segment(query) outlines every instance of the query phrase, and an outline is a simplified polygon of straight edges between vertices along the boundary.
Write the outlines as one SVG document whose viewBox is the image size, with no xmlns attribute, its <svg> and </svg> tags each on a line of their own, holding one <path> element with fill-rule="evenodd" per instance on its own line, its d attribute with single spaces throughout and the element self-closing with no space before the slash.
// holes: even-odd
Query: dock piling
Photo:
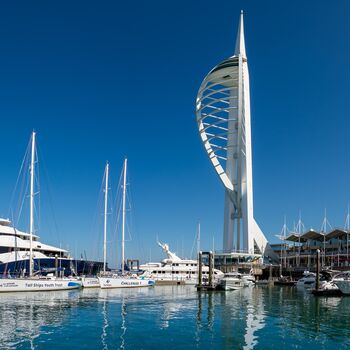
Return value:
<svg viewBox="0 0 350 350">
<path fill-rule="evenodd" d="M 198 256 L 198 287 L 201 288 L 202 286 L 202 253 L 203 252 L 199 251 Z"/>
<path fill-rule="evenodd" d="M 320 251 L 321 250 L 317 249 L 316 254 L 317 257 L 316 262 L 316 284 L 315 289 L 318 290 L 319 290 L 319 285 L 320 279 L 319 281 L 320 273 Z"/>
</svg>

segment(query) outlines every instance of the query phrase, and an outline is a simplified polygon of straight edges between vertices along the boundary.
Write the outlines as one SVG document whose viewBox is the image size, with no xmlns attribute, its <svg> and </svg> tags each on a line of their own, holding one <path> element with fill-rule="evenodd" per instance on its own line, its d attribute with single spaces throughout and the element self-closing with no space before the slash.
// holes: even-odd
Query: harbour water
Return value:
<svg viewBox="0 0 350 350">
<path fill-rule="evenodd" d="M 350 297 L 317 298 L 307 292 L 291 287 L 255 287 L 229 292 L 197 292 L 193 286 L 158 286 L 153 288 L 101 290 L 97 289 L 40 293 L 26 293 L 0 294 L 0 316 L 1 322 L 0 349 L 172 349 L 331 349 L 350 349 L 350 319 L 348 313 L 350 306 Z"/>
</svg>

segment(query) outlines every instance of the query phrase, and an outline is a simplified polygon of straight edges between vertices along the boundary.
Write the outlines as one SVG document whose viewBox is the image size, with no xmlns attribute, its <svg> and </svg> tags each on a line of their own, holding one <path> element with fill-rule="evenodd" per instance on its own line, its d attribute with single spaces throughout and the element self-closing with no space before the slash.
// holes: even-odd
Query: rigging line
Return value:
<svg viewBox="0 0 350 350">
<path fill-rule="evenodd" d="M 19 173 L 18 173 L 16 181 L 15 186 L 11 195 L 10 204 L 9 212 L 13 204 L 15 194 L 18 184 L 19 181 L 24 168 L 25 163 L 28 157 L 29 150 L 31 146 L 31 139 L 30 139 L 27 145 L 27 146 L 24 157 L 23 157 L 20 168 Z"/>
<path fill-rule="evenodd" d="M 101 253 L 101 249 L 97 249 L 101 247 L 103 240 L 103 235 L 101 234 L 101 230 L 103 219 L 102 221 L 103 215 L 102 211 L 103 212 L 102 208 L 104 207 L 104 186 L 106 179 L 106 168 L 104 168 L 104 171 L 98 194 L 98 196 L 94 217 L 94 225 L 93 230 L 93 232 L 97 233 L 93 237 L 97 237 L 97 241 L 98 243 L 96 247 L 97 251 L 97 255 Z M 94 254 L 96 253 L 94 250 Z"/>
<path fill-rule="evenodd" d="M 94 211 L 90 228 L 90 233 L 94 238 L 94 243 L 98 243 L 94 245 L 94 249 L 93 254 L 96 254 L 96 249 L 97 251 L 97 255 L 100 259 L 101 256 L 100 254 L 101 252 L 101 242 L 102 242 L 100 233 L 99 231 L 101 226 L 99 221 L 98 218 L 100 218 L 100 214 L 99 209 L 103 206 L 101 205 L 102 201 L 102 190 L 105 177 L 105 171 L 104 171 L 101 183 L 99 187 L 95 209 Z"/>
<path fill-rule="evenodd" d="M 37 192 L 35 193 L 35 189 L 34 191 L 34 212 L 36 216 L 36 221 L 37 229 L 40 233 L 41 225 L 41 207 L 40 180 L 40 169 L 38 159 L 38 155 L 37 151 L 38 143 L 36 142 L 35 152 L 34 159 L 36 165 L 37 163 L 36 168 L 34 174 L 34 188 L 35 188 L 35 182 L 37 185 Z M 36 203 L 35 201 L 35 195 L 39 195 L 37 196 L 38 198 Z M 35 231 L 35 226 L 34 228 L 34 233 Z"/>
<path fill-rule="evenodd" d="M 197 237 L 198 233 L 196 233 L 193 239 L 193 242 L 190 254 L 191 259 L 193 256 L 194 249 L 196 244 L 197 239 L 196 235 Z"/>
<path fill-rule="evenodd" d="M 118 228 L 117 226 L 118 226 L 120 212 L 121 204 L 117 202 L 120 201 L 122 192 L 121 190 L 122 186 L 123 170 L 120 174 L 118 183 L 116 189 L 117 189 L 116 192 L 113 203 L 113 207 L 116 214 L 113 219 L 112 223 L 113 227 L 113 234 L 115 235 Z"/>
<path fill-rule="evenodd" d="M 131 193 L 129 184 L 127 181 L 126 190 L 126 199 L 128 207 L 127 211 L 129 211 L 129 216 L 128 216 L 126 221 L 127 223 L 127 227 L 129 230 L 129 238 L 131 242 L 132 238 L 132 237 L 131 233 L 133 228 L 133 217 L 131 199 Z"/>
<path fill-rule="evenodd" d="M 53 202 L 53 198 L 51 188 L 53 188 L 51 179 L 46 165 L 46 161 L 43 153 L 39 144 L 37 144 L 36 150 L 37 158 L 37 162 L 39 165 L 39 158 L 41 159 L 40 164 L 37 168 L 38 175 L 37 178 L 39 197 L 39 211 L 40 211 L 39 215 L 42 216 L 42 194 L 40 189 L 42 184 L 40 182 L 41 176 L 44 176 L 44 183 L 48 201 L 49 205 L 49 211 L 53 221 L 53 227 L 49 227 L 50 230 L 53 230 L 53 234 L 58 242 L 61 242 L 61 233 L 59 229 Z M 39 224 L 41 224 L 41 220 L 39 220 Z"/>
<path fill-rule="evenodd" d="M 20 206 L 19 204 L 18 212 L 17 221 L 15 226 L 18 226 L 19 222 L 22 212 L 24 206 L 26 201 L 26 197 L 25 193 L 29 192 L 28 191 L 29 185 L 29 181 L 26 181 L 26 185 L 24 191 L 25 192 L 21 194 L 22 200 Z"/>
<path fill-rule="evenodd" d="M 130 172 L 128 173 L 127 182 L 128 186 L 127 187 L 127 199 L 129 204 L 130 212 L 129 216 L 130 224 L 130 239 L 133 240 L 133 234 L 134 236 L 134 242 L 136 242 L 138 253 L 141 256 L 146 256 L 145 247 L 144 249 L 145 246 L 142 241 L 142 237 L 139 234 L 138 228 L 136 224 L 137 220 L 135 219 L 137 214 L 135 205 L 134 196 L 134 188 L 131 184 L 130 176 Z"/>
<path fill-rule="evenodd" d="M 113 230 L 116 240 L 117 238 L 117 232 L 119 228 L 120 224 L 120 216 L 122 211 L 121 207 L 122 209 L 122 197 L 121 199 L 120 197 L 119 202 L 117 206 L 118 209 L 115 223 L 114 230 L 114 232 Z"/>
<path fill-rule="evenodd" d="M 15 194 L 17 197 L 17 203 L 15 207 L 14 220 L 15 220 L 13 225 L 18 226 L 20 218 L 20 214 L 24 205 L 24 203 L 27 197 L 26 196 L 28 186 L 29 182 L 28 178 L 23 170 L 21 174 L 20 185 L 20 186 L 19 190 L 17 194 Z M 28 163 L 27 165 L 27 161 L 24 165 L 27 170 Z"/>
</svg>

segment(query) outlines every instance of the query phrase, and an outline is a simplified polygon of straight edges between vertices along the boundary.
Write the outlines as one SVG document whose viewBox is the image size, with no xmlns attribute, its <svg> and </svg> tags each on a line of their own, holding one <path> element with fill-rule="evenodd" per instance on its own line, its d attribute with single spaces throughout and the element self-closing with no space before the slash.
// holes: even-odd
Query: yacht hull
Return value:
<svg viewBox="0 0 350 350">
<path fill-rule="evenodd" d="M 82 277 L 81 280 L 83 289 L 84 288 L 100 288 L 100 282 L 98 278 L 96 277 Z"/>
<path fill-rule="evenodd" d="M 348 280 L 342 280 L 344 281 L 339 280 L 334 282 L 342 293 L 346 295 L 350 295 L 350 281 Z"/>
<path fill-rule="evenodd" d="M 220 281 L 219 288 L 220 289 L 227 291 L 232 290 L 236 290 L 240 289 L 244 287 L 244 283 L 242 280 L 238 279 L 230 278 L 225 278 L 225 277 Z"/>
<path fill-rule="evenodd" d="M 99 277 L 100 286 L 102 289 L 115 288 L 134 288 L 147 287 L 154 286 L 155 283 L 154 280 L 148 279 L 131 278 L 117 277 Z"/>
<path fill-rule="evenodd" d="M 77 280 L 67 279 L 46 279 L 24 278 L 4 278 L 0 280 L 0 292 L 24 292 L 47 291 L 51 291 L 66 290 L 77 289 L 81 287 L 81 283 Z"/>
</svg>

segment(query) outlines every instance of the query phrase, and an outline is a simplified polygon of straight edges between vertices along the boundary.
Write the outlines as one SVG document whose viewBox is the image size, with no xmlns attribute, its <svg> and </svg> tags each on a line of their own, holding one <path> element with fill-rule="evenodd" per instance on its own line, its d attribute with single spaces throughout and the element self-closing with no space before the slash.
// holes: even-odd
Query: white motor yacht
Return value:
<svg viewBox="0 0 350 350">
<path fill-rule="evenodd" d="M 334 282 L 342 293 L 346 295 L 350 295 L 350 271 L 346 271 L 336 276 Z"/>
<path fill-rule="evenodd" d="M 314 288 L 315 286 L 316 278 L 316 274 L 312 272 L 306 271 L 304 271 L 303 276 L 302 278 L 297 281 L 296 286 L 299 288 L 307 288 L 305 289 Z"/>
<path fill-rule="evenodd" d="M 151 262 L 140 265 L 140 269 L 151 274 L 152 278 L 156 281 L 177 282 L 187 284 L 192 284 L 194 285 L 198 283 L 198 261 L 191 259 L 182 259 L 169 249 L 169 245 L 165 243 L 164 244 L 157 242 L 166 254 L 168 257 L 160 262 Z M 202 276 L 203 282 L 207 281 L 209 277 L 209 267 L 204 265 L 202 267 Z M 225 275 L 220 270 L 214 268 L 214 280 L 218 281 Z"/>
<path fill-rule="evenodd" d="M 243 278 L 241 274 L 237 272 L 232 272 L 228 273 L 225 273 L 223 277 L 220 281 L 218 287 L 219 289 L 228 290 L 236 290 L 248 285 L 248 281 L 247 280 Z"/>
</svg>

